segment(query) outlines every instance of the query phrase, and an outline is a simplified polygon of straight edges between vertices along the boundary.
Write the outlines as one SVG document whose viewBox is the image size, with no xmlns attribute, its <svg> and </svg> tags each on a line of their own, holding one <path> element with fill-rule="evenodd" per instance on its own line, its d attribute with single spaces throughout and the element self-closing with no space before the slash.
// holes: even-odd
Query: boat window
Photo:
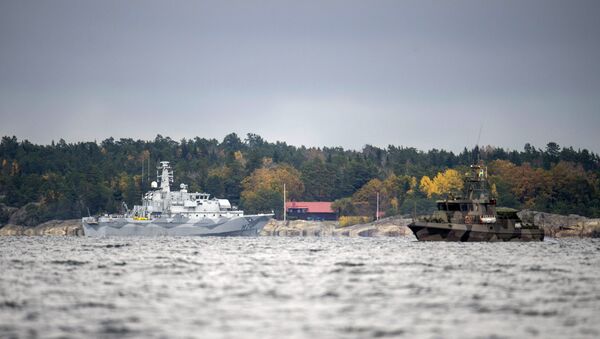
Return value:
<svg viewBox="0 0 600 339">
<path fill-rule="evenodd" d="M 461 204 L 461 211 L 465 211 L 464 212 L 468 211 L 468 207 L 470 207 L 466 204 Z"/>
<path fill-rule="evenodd" d="M 460 211 L 460 204 L 457 204 L 453 203 L 455 204 L 448 204 L 448 211 Z"/>
</svg>

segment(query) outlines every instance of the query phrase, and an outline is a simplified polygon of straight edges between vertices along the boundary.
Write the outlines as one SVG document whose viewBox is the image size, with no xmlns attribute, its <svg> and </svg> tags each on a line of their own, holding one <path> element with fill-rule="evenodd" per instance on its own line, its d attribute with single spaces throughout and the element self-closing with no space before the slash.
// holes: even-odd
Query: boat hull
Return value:
<svg viewBox="0 0 600 339">
<path fill-rule="evenodd" d="M 408 225 L 419 241 L 441 241 L 464 242 L 489 242 L 512 241 L 516 242 L 537 241 L 543 241 L 544 237 L 544 230 L 536 228 L 517 228 L 509 229 L 496 224 L 452 224 L 440 223 L 414 222 Z"/>
<path fill-rule="evenodd" d="M 209 218 L 197 219 L 192 219 L 180 217 L 170 218 L 161 218 L 153 220 L 137 220 L 130 218 L 101 218 L 97 219 L 89 218 L 83 218 L 82 223 L 85 236 L 95 237 L 116 236 L 257 236 L 265 225 L 272 218 L 271 214 L 264 215 L 249 215 L 230 218 L 223 218 L 213 219 Z"/>
</svg>

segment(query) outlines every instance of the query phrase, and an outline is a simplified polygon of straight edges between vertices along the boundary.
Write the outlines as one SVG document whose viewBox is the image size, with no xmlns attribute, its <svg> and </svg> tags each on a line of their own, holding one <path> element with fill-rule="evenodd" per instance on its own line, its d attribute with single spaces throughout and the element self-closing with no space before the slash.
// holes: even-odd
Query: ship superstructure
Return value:
<svg viewBox="0 0 600 339">
<path fill-rule="evenodd" d="M 188 192 L 188 186 L 182 183 L 179 191 L 171 191 L 170 185 L 173 181 L 173 172 L 168 161 L 162 161 L 157 180 L 150 185 L 154 189 L 144 194 L 141 205 L 136 205 L 121 216 L 103 215 L 105 216 L 83 218 L 82 222 L 85 235 L 91 236 L 122 235 L 147 235 L 151 236 L 160 235 L 257 235 L 273 214 L 244 215 L 244 212 L 232 206 L 227 199 L 210 198 L 209 193 Z"/>
</svg>

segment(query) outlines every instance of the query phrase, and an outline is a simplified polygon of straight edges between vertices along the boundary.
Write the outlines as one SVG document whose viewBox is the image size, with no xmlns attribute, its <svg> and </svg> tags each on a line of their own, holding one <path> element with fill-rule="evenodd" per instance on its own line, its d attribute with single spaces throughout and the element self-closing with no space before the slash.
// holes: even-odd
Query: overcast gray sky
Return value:
<svg viewBox="0 0 600 339">
<path fill-rule="evenodd" d="M 520 150 L 527 141 L 540 147 L 551 141 L 600 152 L 600 1 L 480 1 L 325 1 L 80 1 L 56 1 L 0 0 L 0 135 L 13 135 L 43 144 L 62 138 L 68 141 L 101 140 L 111 136 L 151 139 L 158 133 L 178 140 L 196 136 L 222 139 L 227 133 L 256 133 L 271 141 L 282 140 L 294 145 L 335 146 L 358 149 L 367 144 L 385 146 L 389 144 L 460 151 L 475 144 L 480 126 L 484 125 L 480 142 Z"/>
</svg>

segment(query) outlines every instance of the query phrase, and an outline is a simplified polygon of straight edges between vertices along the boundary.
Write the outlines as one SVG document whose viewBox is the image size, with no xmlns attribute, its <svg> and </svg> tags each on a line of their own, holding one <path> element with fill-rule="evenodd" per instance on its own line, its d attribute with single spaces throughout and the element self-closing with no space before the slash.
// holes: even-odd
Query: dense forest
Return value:
<svg viewBox="0 0 600 339">
<path fill-rule="evenodd" d="M 367 145 L 360 151 L 334 147 L 312 148 L 291 146 L 283 142 L 269 142 L 254 134 L 249 134 L 243 139 L 233 133 L 221 140 L 200 138 L 176 140 L 159 135 L 152 141 L 110 138 L 100 142 L 67 143 L 63 140 L 40 146 L 14 137 L 3 136 L 0 146 L 0 224 L 6 223 L 11 213 L 20 208 L 22 223 L 32 225 L 51 219 L 77 218 L 91 214 L 120 212 L 124 202 L 130 206 L 140 202 L 142 193 L 150 189 L 150 183 L 156 179 L 156 170 L 159 160 L 170 160 L 175 172 L 175 185 L 186 183 L 191 191 L 202 191 L 228 199 L 248 212 L 271 211 L 281 212 L 282 206 L 282 187 L 285 182 L 291 200 L 335 201 L 334 205 L 343 215 L 373 215 L 375 211 L 375 195 L 380 194 L 381 208 L 387 215 L 425 212 L 432 209 L 434 200 L 461 188 L 462 177 L 475 160 L 481 159 L 488 165 L 492 190 L 497 197 L 500 205 L 566 214 L 573 213 L 593 217 L 600 217 L 600 157 L 593 152 L 561 146 L 551 141 L 543 149 L 526 144 L 521 152 L 489 146 L 463 150 L 460 154 L 434 149 L 425 152 L 409 147 L 390 146 L 382 148 Z"/>
</svg>

